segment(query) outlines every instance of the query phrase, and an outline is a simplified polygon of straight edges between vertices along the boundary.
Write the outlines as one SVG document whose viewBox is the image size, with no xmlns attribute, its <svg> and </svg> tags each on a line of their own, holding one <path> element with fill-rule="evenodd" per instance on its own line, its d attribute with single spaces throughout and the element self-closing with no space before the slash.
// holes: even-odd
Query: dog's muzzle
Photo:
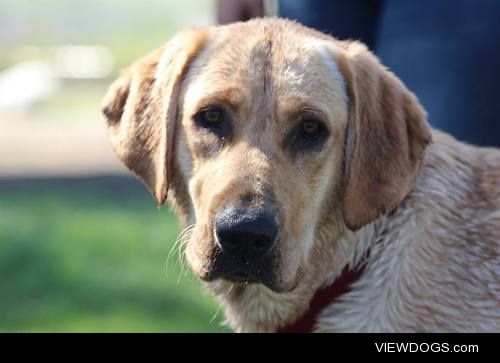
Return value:
<svg viewBox="0 0 500 363">
<path fill-rule="evenodd" d="M 267 210 L 259 208 L 244 208 L 228 205 L 216 215 L 214 222 L 214 231 L 217 251 L 214 261 L 212 278 L 220 277 L 231 281 L 248 283 L 259 282 L 271 287 L 273 283 L 273 265 L 275 265 L 275 253 L 279 227 L 275 215 Z"/>
</svg>

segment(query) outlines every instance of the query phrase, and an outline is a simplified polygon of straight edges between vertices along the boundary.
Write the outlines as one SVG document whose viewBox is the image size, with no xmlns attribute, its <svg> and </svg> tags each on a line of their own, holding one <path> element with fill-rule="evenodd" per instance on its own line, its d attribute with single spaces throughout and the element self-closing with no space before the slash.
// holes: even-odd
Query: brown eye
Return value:
<svg viewBox="0 0 500 363">
<path fill-rule="evenodd" d="M 321 150 L 322 146 L 329 136 L 329 130 L 323 122 L 315 118 L 308 117 L 304 117 L 302 121 L 298 122 L 288 135 L 287 140 L 293 148 L 293 150 L 302 151 L 314 151 Z"/>
<path fill-rule="evenodd" d="M 222 114 L 221 110 L 217 109 L 208 109 L 203 112 L 203 116 L 207 124 L 215 125 L 216 124 L 220 123 L 222 120 Z"/>
<path fill-rule="evenodd" d="M 301 126 L 300 133 L 301 131 L 301 136 L 305 139 L 310 141 L 314 141 L 318 139 L 321 134 L 322 128 L 322 127 L 318 122 L 314 121 L 304 121 Z"/>
<path fill-rule="evenodd" d="M 228 137 L 231 127 L 230 123 L 231 123 L 230 115 L 221 107 L 216 106 L 212 106 L 201 109 L 193 118 L 198 127 L 204 132 L 212 133 L 217 135 L 223 139 Z"/>
<path fill-rule="evenodd" d="M 226 116 L 224 112 L 221 108 L 215 107 L 211 107 L 213 108 L 208 108 L 200 110 L 195 116 L 194 118 L 197 124 L 204 129 L 213 130 L 221 127 L 223 123 Z"/>
</svg>

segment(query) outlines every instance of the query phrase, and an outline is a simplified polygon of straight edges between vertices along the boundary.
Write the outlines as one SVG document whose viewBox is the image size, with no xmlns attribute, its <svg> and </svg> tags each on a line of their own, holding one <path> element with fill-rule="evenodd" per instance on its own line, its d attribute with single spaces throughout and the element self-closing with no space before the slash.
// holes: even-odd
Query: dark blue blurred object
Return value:
<svg viewBox="0 0 500 363">
<path fill-rule="evenodd" d="M 374 43 L 382 2 L 381 0 L 279 0 L 279 16 L 297 20 L 302 24 L 334 36 L 340 39 L 354 39 L 362 41 L 374 50 Z"/>
<path fill-rule="evenodd" d="M 358 0 L 351 1 L 332 0 L 279 0 L 280 16 L 295 19 L 306 25 L 331 34 L 341 39 L 359 39 L 368 45 L 380 58 L 419 98 L 429 115 L 429 122 L 435 127 L 450 133 L 460 140 L 480 145 L 500 146 L 500 98 L 498 89 L 500 84 L 500 1 L 490 0 Z"/>
</svg>

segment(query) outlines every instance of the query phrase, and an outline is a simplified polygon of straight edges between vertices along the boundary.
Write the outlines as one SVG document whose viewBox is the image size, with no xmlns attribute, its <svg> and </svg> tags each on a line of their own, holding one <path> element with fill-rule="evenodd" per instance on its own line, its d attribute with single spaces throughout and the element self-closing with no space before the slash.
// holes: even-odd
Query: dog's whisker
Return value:
<svg viewBox="0 0 500 363">
<path fill-rule="evenodd" d="M 217 307 L 216 311 L 212 317 L 209 322 L 209 324 L 213 324 L 213 323 L 216 319 L 218 315 L 222 309 L 222 304 L 219 304 L 218 309 Z M 229 296 L 234 286 L 234 284 L 231 284 L 228 289 L 225 295 L 226 299 Z"/>
<path fill-rule="evenodd" d="M 219 304 L 219 305 L 209 322 L 210 325 L 213 324 L 213 323 L 216 319 L 220 312 L 222 308 L 222 304 Z"/>
<path fill-rule="evenodd" d="M 185 235 L 190 232 L 190 230 L 195 226 L 194 224 L 186 227 L 179 235 L 177 239 L 173 245 L 172 246 L 167 257 L 167 262 L 173 254 L 176 248 L 182 241 Z"/>
<path fill-rule="evenodd" d="M 174 252 L 176 249 L 181 240 L 182 236 L 182 233 L 172 246 L 167 257 L 166 262 L 166 274 L 168 278 L 169 268 L 170 262 Z"/>
<path fill-rule="evenodd" d="M 179 284 L 182 276 L 186 276 L 188 271 L 185 259 L 185 253 L 183 253 L 184 250 L 186 246 L 189 242 L 190 241 L 193 230 L 194 224 L 191 228 L 184 233 L 177 247 L 176 251 L 178 254 L 178 260 L 180 264 L 181 268 L 178 275 L 177 280 L 177 284 Z"/>
<path fill-rule="evenodd" d="M 166 274 L 168 278 L 169 269 L 170 271 L 169 266 L 171 259 L 175 253 L 180 247 L 183 243 L 184 240 L 187 240 L 195 226 L 194 224 L 187 226 L 179 235 L 177 239 L 172 246 L 168 254 L 166 262 Z"/>
<path fill-rule="evenodd" d="M 179 261 L 181 265 L 181 275 L 186 276 L 188 272 L 187 266 L 185 258 L 185 254 L 184 252 L 185 248 L 189 242 L 190 241 L 193 229 L 192 229 L 187 233 L 186 233 L 178 247 L 177 250 Z M 179 279 L 180 281 L 180 276 Z"/>
</svg>

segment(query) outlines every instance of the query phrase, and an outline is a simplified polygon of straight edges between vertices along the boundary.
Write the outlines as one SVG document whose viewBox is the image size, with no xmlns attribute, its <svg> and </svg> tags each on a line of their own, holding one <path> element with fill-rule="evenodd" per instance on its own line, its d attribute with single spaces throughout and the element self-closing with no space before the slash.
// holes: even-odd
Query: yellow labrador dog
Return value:
<svg viewBox="0 0 500 363">
<path fill-rule="evenodd" d="M 113 145 L 121 160 L 146 183 L 160 206 L 167 200 L 189 230 L 185 254 L 192 269 L 225 308 L 227 324 L 239 332 L 307 331 L 328 332 L 500 332 L 500 150 L 473 147 L 459 142 L 445 134 L 430 129 L 425 113 L 414 95 L 359 42 L 340 41 L 287 20 L 261 19 L 230 25 L 182 32 L 161 48 L 135 63 L 111 86 L 103 106 Z"/>
</svg>

